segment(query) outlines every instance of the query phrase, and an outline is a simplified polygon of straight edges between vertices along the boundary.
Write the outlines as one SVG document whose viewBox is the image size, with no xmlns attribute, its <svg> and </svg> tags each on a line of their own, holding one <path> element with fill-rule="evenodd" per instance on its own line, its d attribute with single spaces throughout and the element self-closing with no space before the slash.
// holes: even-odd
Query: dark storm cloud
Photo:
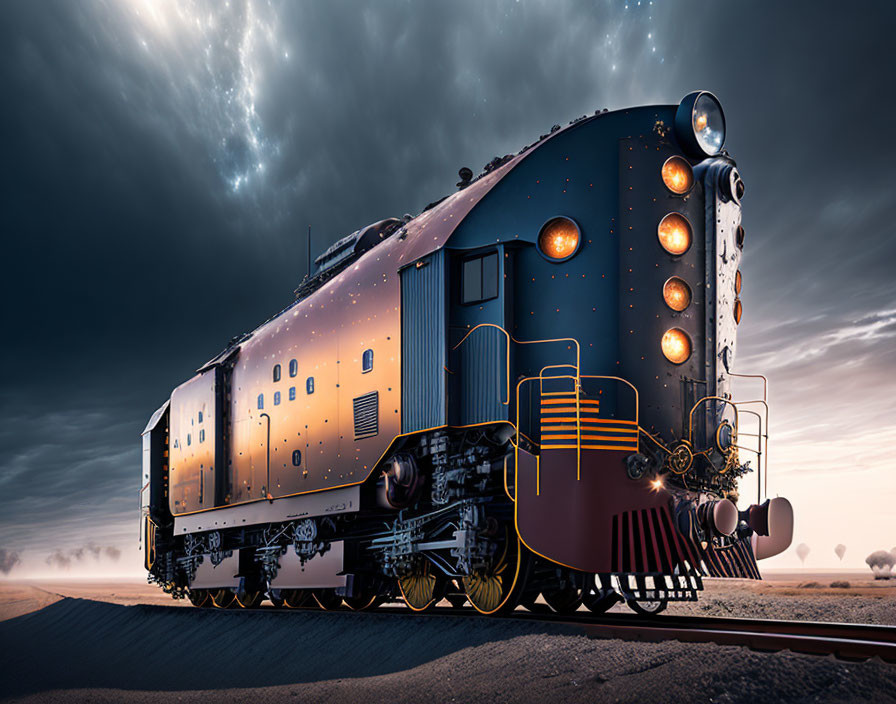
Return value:
<svg viewBox="0 0 896 704">
<path fill-rule="evenodd" d="M 0 356 L 1 542 L 12 547 L 54 545 L 64 539 L 63 557 L 98 531 L 132 541 L 139 470 L 139 431 L 170 390 L 237 333 L 252 327 L 285 304 L 304 271 L 304 230 L 313 224 L 315 253 L 366 222 L 414 211 L 451 190 L 460 165 L 478 169 L 494 156 L 516 151 L 552 126 L 604 107 L 675 102 L 695 87 L 715 90 L 727 110 L 730 148 L 747 180 L 744 305 L 739 364 L 770 370 L 784 408 L 776 418 L 820 438 L 826 432 L 815 409 L 835 387 L 847 407 L 861 387 L 861 422 L 881 423 L 893 394 L 893 373 L 896 236 L 888 208 L 896 185 L 890 129 L 895 99 L 881 63 L 888 54 L 894 12 L 888 4 L 781 4 L 589 2 L 345 3 L 122 3 L 97 1 L 81 3 L 6 3 L 0 11 L 0 82 L 6 101 L 0 119 L 7 154 L 0 176 L 4 241 L 3 320 L 8 333 Z M 821 372 L 837 371 L 826 387 Z"/>
</svg>

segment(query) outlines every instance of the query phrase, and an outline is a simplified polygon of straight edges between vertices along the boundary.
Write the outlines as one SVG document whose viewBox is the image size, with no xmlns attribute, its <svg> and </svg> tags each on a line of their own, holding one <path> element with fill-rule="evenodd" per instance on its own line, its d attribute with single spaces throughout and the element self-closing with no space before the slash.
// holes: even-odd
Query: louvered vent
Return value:
<svg viewBox="0 0 896 704">
<path fill-rule="evenodd" d="M 354 439 L 356 440 L 377 435 L 378 431 L 378 392 L 375 391 L 353 399 L 354 423 Z"/>
</svg>

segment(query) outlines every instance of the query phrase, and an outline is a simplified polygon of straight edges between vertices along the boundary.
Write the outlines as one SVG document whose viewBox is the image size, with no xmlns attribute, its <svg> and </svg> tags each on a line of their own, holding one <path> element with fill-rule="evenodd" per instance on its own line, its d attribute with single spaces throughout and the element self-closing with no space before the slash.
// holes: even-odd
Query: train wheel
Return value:
<svg viewBox="0 0 896 704">
<path fill-rule="evenodd" d="M 483 569 L 476 570 L 471 575 L 463 577 L 463 586 L 468 599 L 474 608 L 481 613 L 487 615 L 512 610 L 518 603 L 528 569 L 528 554 L 524 552 L 518 537 L 515 533 L 511 535 L 508 528 L 503 547 L 492 563 Z"/>
<path fill-rule="evenodd" d="M 234 599 L 232 605 L 235 608 L 241 608 L 245 609 L 256 608 L 263 598 L 263 593 L 259 591 L 252 591 L 250 592 L 239 592 L 234 595 Z"/>
<path fill-rule="evenodd" d="M 309 600 L 309 594 L 305 590 L 293 589 L 283 589 L 281 592 L 281 597 L 284 603 L 287 608 L 300 608 L 305 605 L 306 605 Z"/>
<path fill-rule="evenodd" d="M 613 606 L 623 600 L 621 596 L 613 589 L 601 589 L 594 590 L 587 590 L 582 599 L 584 605 L 592 612 L 597 614 L 601 614 L 606 612 Z"/>
<path fill-rule="evenodd" d="M 211 606 L 211 598 L 208 590 L 189 590 L 189 599 L 194 606 L 201 608 Z"/>
<path fill-rule="evenodd" d="M 653 616 L 662 612 L 667 606 L 667 600 L 663 599 L 661 600 L 627 600 L 626 603 L 635 613 L 646 616 Z"/>
<path fill-rule="evenodd" d="M 312 597 L 321 609 L 329 611 L 338 608 L 342 601 L 342 598 L 335 594 L 335 590 L 314 590 L 312 593 Z"/>
<path fill-rule="evenodd" d="M 582 594 L 580 589 L 574 585 L 568 584 L 567 586 L 551 590 L 544 590 L 541 595 L 554 612 L 561 614 L 566 614 L 575 612 L 582 603 Z"/>
<path fill-rule="evenodd" d="M 415 568 L 398 578 L 397 582 L 406 604 L 413 611 L 423 611 L 433 606 L 438 600 L 440 595 L 437 594 L 438 580 L 437 575 L 433 573 L 432 568 L 428 560 L 424 559 L 417 563 Z"/>
<path fill-rule="evenodd" d="M 382 598 L 378 595 L 361 594 L 355 597 L 347 597 L 342 600 L 347 607 L 353 611 L 363 611 L 375 609 L 382 603 Z"/>
<path fill-rule="evenodd" d="M 215 607 L 225 609 L 230 607 L 233 603 L 235 599 L 235 593 L 226 587 L 221 589 L 215 590 L 210 593 L 212 603 Z"/>
</svg>

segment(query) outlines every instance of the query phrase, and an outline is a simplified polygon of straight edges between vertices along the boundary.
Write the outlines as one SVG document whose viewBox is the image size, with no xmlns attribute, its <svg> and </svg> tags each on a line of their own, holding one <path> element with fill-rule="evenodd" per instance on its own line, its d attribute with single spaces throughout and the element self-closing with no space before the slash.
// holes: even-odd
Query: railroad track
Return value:
<svg viewBox="0 0 896 704">
<path fill-rule="evenodd" d="M 425 612 L 426 616 L 446 618 L 456 617 L 518 620 L 568 626 L 591 638 L 654 642 L 670 640 L 740 646 L 763 652 L 791 651 L 796 653 L 835 657 L 847 661 L 863 661 L 876 657 L 888 663 L 896 664 L 896 626 L 738 618 L 704 617 L 665 615 L 650 617 L 622 614 L 595 615 L 582 611 L 569 614 L 555 614 L 545 606 L 537 612 L 515 611 L 505 615 L 481 616 L 471 608 L 437 607 Z M 371 613 L 395 616 L 420 617 L 397 606 L 384 606 Z"/>
</svg>

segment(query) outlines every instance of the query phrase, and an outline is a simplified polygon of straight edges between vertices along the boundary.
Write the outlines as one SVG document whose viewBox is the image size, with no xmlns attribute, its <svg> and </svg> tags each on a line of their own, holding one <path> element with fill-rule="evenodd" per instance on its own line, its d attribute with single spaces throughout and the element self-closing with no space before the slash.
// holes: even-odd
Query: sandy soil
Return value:
<svg viewBox="0 0 896 704">
<path fill-rule="evenodd" d="M 270 702 L 284 700 L 295 702 L 439 702 L 618 701 L 715 702 L 896 701 L 896 667 L 879 662 L 851 663 L 789 653 L 755 653 L 743 648 L 673 642 L 649 643 L 589 640 L 562 626 L 472 617 L 460 619 L 426 615 L 391 615 L 260 610 L 249 612 L 181 608 L 155 587 L 134 583 L 59 583 L 30 587 L 6 583 L 0 589 L 0 649 L 0 699 L 19 702 L 162 702 Z M 828 577 L 799 575 L 760 583 L 710 581 L 701 603 L 671 607 L 680 613 L 759 615 L 884 623 L 896 623 L 896 584 L 865 584 L 850 574 L 850 589 L 799 585 L 831 583 Z"/>
</svg>

